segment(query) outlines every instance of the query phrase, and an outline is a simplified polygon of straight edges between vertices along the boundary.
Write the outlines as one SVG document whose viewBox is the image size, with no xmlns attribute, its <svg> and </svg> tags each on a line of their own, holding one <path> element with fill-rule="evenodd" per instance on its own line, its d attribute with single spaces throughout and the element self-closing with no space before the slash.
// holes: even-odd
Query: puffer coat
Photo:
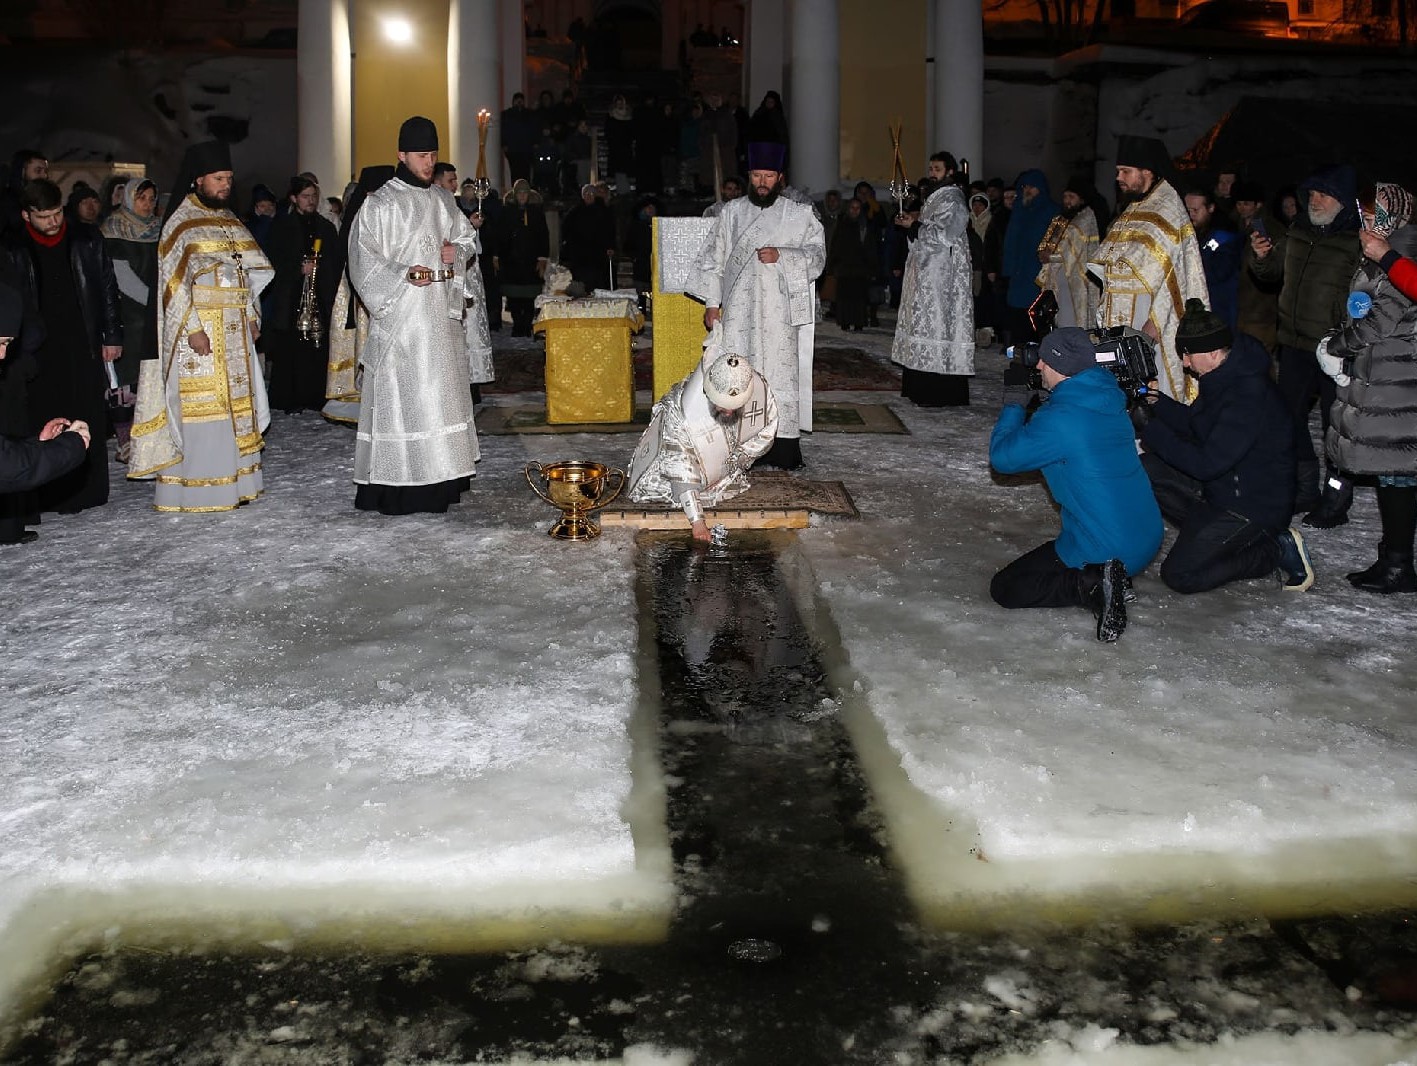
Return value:
<svg viewBox="0 0 1417 1066">
<path fill-rule="evenodd" d="M 1330 460 L 1344 471 L 1357 474 L 1417 475 L 1417 304 L 1400 292 L 1378 264 L 1364 260 L 1355 275 L 1354 287 L 1371 295 L 1372 309 L 1361 319 L 1348 318 L 1327 337 L 1328 353 L 1342 359 L 1351 383 L 1338 387 L 1325 444 Z M 1392 248 L 1407 258 L 1417 257 L 1417 226 L 1410 224 L 1398 228 L 1389 239 Z"/>
</svg>

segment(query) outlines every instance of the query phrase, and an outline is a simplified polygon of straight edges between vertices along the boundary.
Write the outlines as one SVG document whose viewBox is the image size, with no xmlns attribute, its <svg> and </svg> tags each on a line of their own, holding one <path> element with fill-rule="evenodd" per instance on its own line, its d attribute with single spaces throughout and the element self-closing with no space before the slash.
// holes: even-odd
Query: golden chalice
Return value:
<svg viewBox="0 0 1417 1066">
<path fill-rule="evenodd" d="M 548 532 L 551 537 L 567 540 L 588 540 L 600 536 L 601 529 L 590 513 L 611 503 L 624 487 L 626 476 L 624 471 L 591 461 L 572 460 L 543 465 L 535 460 L 527 465 L 525 472 L 529 485 L 544 500 L 564 512 Z M 607 491 L 611 479 L 615 479 L 614 490 Z M 542 482 L 545 488 L 538 485 L 537 480 Z"/>
</svg>

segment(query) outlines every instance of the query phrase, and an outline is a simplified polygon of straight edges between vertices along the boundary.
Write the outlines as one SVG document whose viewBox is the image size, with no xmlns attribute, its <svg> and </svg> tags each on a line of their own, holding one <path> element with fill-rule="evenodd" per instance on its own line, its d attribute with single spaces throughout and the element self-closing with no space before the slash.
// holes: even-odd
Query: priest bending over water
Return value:
<svg viewBox="0 0 1417 1066">
<path fill-rule="evenodd" d="M 766 381 L 741 355 L 722 352 L 722 329 L 715 323 L 699 365 L 685 379 L 673 385 L 655 407 L 652 420 L 638 444 L 630 466 L 630 497 L 633 501 L 667 503 L 683 509 L 696 540 L 709 541 L 710 533 L 703 511 L 749 489 L 745 471 L 772 446 L 778 429 L 778 409 Z"/>
</svg>

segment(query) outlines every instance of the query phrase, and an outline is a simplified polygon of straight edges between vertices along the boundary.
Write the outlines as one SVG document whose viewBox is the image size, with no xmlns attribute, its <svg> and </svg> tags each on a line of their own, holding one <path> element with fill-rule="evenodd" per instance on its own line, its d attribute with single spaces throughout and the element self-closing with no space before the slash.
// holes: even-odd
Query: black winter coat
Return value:
<svg viewBox="0 0 1417 1066">
<path fill-rule="evenodd" d="M 0 436 L 0 493 L 13 493 L 29 491 L 47 483 L 78 467 L 84 462 L 86 451 L 82 439 L 75 433 L 64 432 L 49 441 L 42 442 L 36 438 L 22 439 Z M 94 447 L 103 447 L 100 442 Z"/>
<path fill-rule="evenodd" d="M 533 290 L 523 294 L 533 296 L 540 291 L 541 279 L 537 271 L 538 260 L 549 257 L 549 231 L 543 209 L 539 204 L 529 203 L 521 207 L 513 200 L 504 203 L 498 218 L 498 229 L 494 245 L 499 278 L 503 286 L 529 288 Z"/>
<path fill-rule="evenodd" d="M 316 299 L 322 321 L 327 327 L 344 265 L 338 232 L 328 220 L 318 215 L 304 216 L 292 211 L 274 221 L 270 231 L 267 253 L 276 273 L 264 295 L 271 299 L 265 310 L 265 328 L 277 330 L 293 330 L 304 291 L 303 261 L 305 256 L 313 247 L 313 240 L 317 238 L 321 241 L 316 278 Z"/>
<path fill-rule="evenodd" d="M 70 222 L 68 226 L 68 243 L 76 290 L 82 312 L 91 355 L 96 360 L 101 358 L 100 348 L 105 345 L 122 346 L 124 337 L 121 314 L 120 296 L 112 263 L 99 230 L 92 225 Z M 8 236 L 0 251 L 8 260 L 9 272 L 24 288 L 26 308 L 39 306 L 35 265 L 31 255 L 29 238 L 22 232 Z M 26 349 L 30 346 L 29 330 L 32 323 L 36 326 L 38 337 L 34 342 L 35 349 L 42 345 L 44 336 L 43 320 L 36 314 L 32 322 L 26 321 Z"/>
<path fill-rule="evenodd" d="M 1343 471 L 1365 474 L 1417 475 L 1417 304 L 1397 290 L 1386 273 L 1377 264 L 1364 260 L 1353 287 L 1369 293 L 1373 302 L 1368 315 L 1356 320 L 1345 317 L 1343 325 L 1328 336 L 1327 352 L 1344 360 L 1351 382 L 1338 388 L 1325 445 L 1330 459 Z M 1389 239 L 1394 250 L 1409 258 L 1417 256 L 1417 227 L 1409 223 L 1397 229 Z"/>
<path fill-rule="evenodd" d="M 1323 169 L 1306 180 L 1298 190 L 1302 212 L 1284 235 L 1274 238 L 1272 252 L 1261 261 L 1247 248 L 1245 258 L 1255 278 L 1262 282 L 1282 283 L 1278 301 L 1278 343 L 1313 351 L 1320 339 L 1343 320 L 1349 285 L 1361 257 L 1355 183 L 1352 168 L 1344 165 Z M 1311 189 L 1327 193 L 1339 201 L 1341 208 L 1337 217 L 1327 226 L 1317 227 L 1310 223 L 1306 203 Z"/>
<path fill-rule="evenodd" d="M 1140 438 L 1147 451 L 1202 484 L 1202 496 L 1211 506 L 1243 516 L 1272 531 L 1286 528 L 1293 513 L 1296 479 L 1292 419 L 1278 390 L 1269 377 L 1270 358 L 1261 344 L 1247 334 L 1238 334 L 1226 362 L 1199 378 L 1199 396 L 1189 407 L 1160 394 Z"/>
</svg>

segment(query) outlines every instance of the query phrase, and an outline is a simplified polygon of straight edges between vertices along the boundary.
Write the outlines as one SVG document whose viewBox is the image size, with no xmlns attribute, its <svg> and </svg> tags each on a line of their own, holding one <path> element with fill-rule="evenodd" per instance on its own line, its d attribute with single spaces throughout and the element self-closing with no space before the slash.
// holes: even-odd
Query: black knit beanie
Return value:
<svg viewBox="0 0 1417 1066">
<path fill-rule="evenodd" d="M 1191 298 L 1186 301 L 1185 311 L 1176 330 L 1176 347 L 1178 354 L 1183 355 L 1231 349 L 1234 342 L 1232 331 L 1221 317 L 1206 308 L 1199 298 Z"/>
</svg>

